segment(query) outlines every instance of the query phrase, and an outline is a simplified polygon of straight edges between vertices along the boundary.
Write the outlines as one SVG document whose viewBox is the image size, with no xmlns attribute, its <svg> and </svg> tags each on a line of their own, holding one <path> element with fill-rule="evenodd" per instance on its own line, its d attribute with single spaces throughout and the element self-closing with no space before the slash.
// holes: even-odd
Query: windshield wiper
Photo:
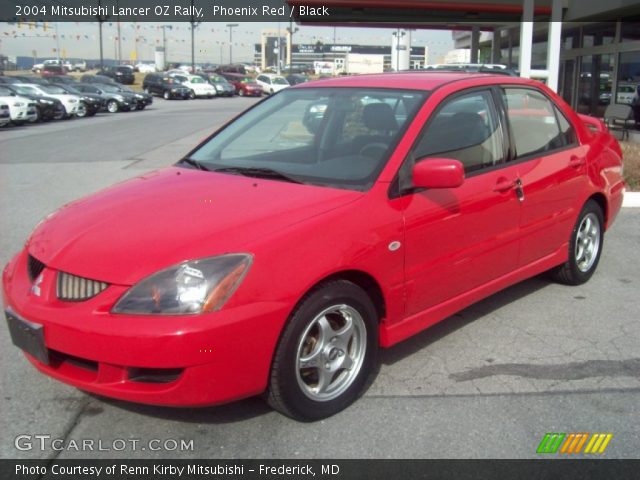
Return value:
<svg viewBox="0 0 640 480">
<path fill-rule="evenodd" d="M 194 167 L 195 168 L 199 170 L 206 171 L 210 171 L 209 168 L 205 167 L 202 163 L 187 157 L 181 159 L 178 163 L 185 163 Z"/>
<path fill-rule="evenodd" d="M 214 170 L 214 172 L 219 172 L 237 174 L 250 177 L 263 178 L 268 178 L 287 181 L 288 182 L 301 184 L 301 181 L 281 172 L 269 168 L 259 167 L 222 167 Z"/>
</svg>

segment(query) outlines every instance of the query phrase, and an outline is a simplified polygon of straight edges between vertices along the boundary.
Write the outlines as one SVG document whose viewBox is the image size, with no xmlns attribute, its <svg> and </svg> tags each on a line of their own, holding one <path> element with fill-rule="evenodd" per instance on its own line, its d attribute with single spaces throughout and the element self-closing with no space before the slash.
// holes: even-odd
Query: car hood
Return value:
<svg viewBox="0 0 640 480">
<path fill-rule="evenodd" d="M 183 261 L 234 252 L 251 252 L 251 244 L 289 226 L 355 201 L 364 195 L 360 192 L 203 171 L 177 167 L 171 167 L 135 178 L 69 204 L 48 217 L 36 227 L 27 244 L 29 253 L 50 267 L 84 277 L 119 285 L 130 285 L 155 272 Z"/>
<path fill-rule="evenodd" d="M 74 98 L 77 102 L 81 98 L 77 95 L 67 94 L 47 94 L 62 101 L 63 102 L 68 102 Z"/>
</svg>

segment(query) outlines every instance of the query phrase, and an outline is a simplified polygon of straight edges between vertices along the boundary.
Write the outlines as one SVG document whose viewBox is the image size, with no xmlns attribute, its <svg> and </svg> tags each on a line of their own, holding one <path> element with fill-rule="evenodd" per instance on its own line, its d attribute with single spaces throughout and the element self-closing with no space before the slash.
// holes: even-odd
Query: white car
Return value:
<svg viewBox="0 0 640 480">
<path fill-rule="evenodd" d="M 62 61 L 55 59 L 49 59 L 42 62 L 44 63 L 34 64 L 32 68 L 32 72 L 37 73 L 38 73 L 43 70 L 45 66 L 53 65 L 58 66 L 63 66 L 63 65 Z"/>
<path fill-rule="evenodd" d="M 139 63 L 135 65 L 135 68 L 141 73 L 154 73 L 156 72 L 156 68 L 155 64 L 151 64 Z"/>
<path fill-rule="evenodd" d="M 70 94 L 60 87 L 55 85 L 23 84 L 17 84 L 15 85 L 27 89 L 31 93 L 38 95 L 43 95 L 59 99 L 62 103 L 65 110 L 65 118 L 70 118 L 76 114 L 80 105 L 80 96 L 76 95 Z"/>
<path fill-rule="evenodd" d="M 36 104 L 34 101 L 28 98 L 17 95 L 7 88 L 0 85 L 0 102 L 6 103 L 8 105 L 11 122 L 16 125 L 21 125 L 30 122 L 34 122 L 38 120 L 38 114 Z"/>
<path fill-rule="evenodd" d="M 191 98 L 202 97 L 212 98 L 216 96 L 217 92 L 214 86 L 210 84 L 204 79 L 201 77 L 196 75 L 176 74 L 172 74 L 171 77 L 177 82 L 191 90 L 190 95 Z"/>
<path fill-rule="evenodd" d="M 3 127 L 9 124 L 11 121 L 9 106 L 6 102 L 2 101 L 0 101 L 0 127 Z"/>
<path fill-rule="evenodd" d="M 263 87 L 263 91 L 267 94 L 271 94 L 276 93 L 290 86 L 289 82 L 282 76 L 274 74 L 261 74 L 256 77 L 256 82 Z"/>
<path fill-rule="evenodd" d="M 627 84 L 618 85 L 616 103 L 627 104 L 631 104 L 635 95 L 637 87 L 635 85 Z"/>
</svg>

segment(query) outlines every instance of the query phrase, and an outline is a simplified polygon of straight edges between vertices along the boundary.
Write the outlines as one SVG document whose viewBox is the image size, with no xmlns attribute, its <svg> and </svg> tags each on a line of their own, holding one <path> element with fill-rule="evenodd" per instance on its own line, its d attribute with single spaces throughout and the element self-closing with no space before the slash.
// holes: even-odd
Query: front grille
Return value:
<svg viewBox="0 0 640 480">
<path fill-rule="evenodd" d="M 64 272 L 59 272 L 57 278 L 57 295 L 58 299 L 66 301 L 82 301 L 90 299 L 106 289 L 109 285 L 106 283 L 77 276 Z"/>
<path fill-rule="evenodd" d="M 28 259 L 27 268 L 29 279 L 33 282 L 42 272 L 46 266 L 46 265 L 34 257 L 28 254 Z"/>
</svg>

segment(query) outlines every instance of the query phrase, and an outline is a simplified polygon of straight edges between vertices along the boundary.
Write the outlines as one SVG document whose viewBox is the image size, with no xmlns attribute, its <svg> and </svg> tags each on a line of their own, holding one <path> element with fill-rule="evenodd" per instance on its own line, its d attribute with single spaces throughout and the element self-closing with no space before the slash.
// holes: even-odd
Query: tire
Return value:
<svg viewBox="0 0 640 480">
<path fill-rule="evenodd" d="M 145 86 L 144 91 L 146 94 L 151 94 L 151 93 L 148 87 L 146 87 Z"/>
<path fill-rule="evenodd" d="M 193 100 L 194 99 L 196 98 L 196 95 L 194 91 L 192 89 L 189 93 L 189 99 Z"/>
<path fill-rule="evenodd" d="M 40 108 L 36 108 L 36 115 L 35 119 L 31 120 L 30 119 L 30 123 L 37 123 L 42 121 L 42 116 Z"/>
<path fill-rule="evenodd" d="M 84 118 L 84 117 L 88 116 L 88 113 L 86 104 L 84 102 L 80 102 L 80 104 L 77 111 L 76 112 L 76 116 L 80 118 Z"/>
<path fill-rule="evenodd" d="M 119 110 L 120 109 L 117 101 L 115 100 L 109 100 L 107 103 L 107 111 L 110 113 L 117 113 Z"/>
<path fill-rule="evenodd" d="M 14 126 L 22 126 L 26 124 L 26 120 L 16 120 L 11 122 Z"/>
<path fill-rule="evenodd" d="M 377 369 L 378 331 L 378 316 L 375 307 L 366 292 L 351 282 L 344 280 L 336 280 L 318 287 L 305 296 L 291 316 L 284 329 L 274 355 L 266 398 L 268 403 L 279 412 L 300 421 L 315 421 L 335 414 L 352 404 L 367 388 Z M 300 367 L 300 361 L 307 357 L 306 367 Z M 350 321 L 350 330 L 340 333 Z M 345 368 L 347 362 L 352 366 Z"/>
<path fill-rule="evenodd" d="M 604 219 L 601 207 L 594 200 L 589 200 L 585 205 L 579 215 L 570 237 L 568 261 L 552 270 L 551 273 L 553 278 L 560 283 L 573 286 L 580 285 L 588 281 L 594 273 L 598 265 L 604 243 Z"/>
<path fill-rule="evenodd" d="M 244 90 L 240 89 L 238 94 L 240 95 L 238 96 L 244 97 L 245 95 L 245 94 Z"/>
<path fill-rule="evenodd" d="M 163 93 L 163 98 L 166 100 L 170 100 L 171 96 L 169 91 L 167 90 L 166 89 Z"/>
</svg>

